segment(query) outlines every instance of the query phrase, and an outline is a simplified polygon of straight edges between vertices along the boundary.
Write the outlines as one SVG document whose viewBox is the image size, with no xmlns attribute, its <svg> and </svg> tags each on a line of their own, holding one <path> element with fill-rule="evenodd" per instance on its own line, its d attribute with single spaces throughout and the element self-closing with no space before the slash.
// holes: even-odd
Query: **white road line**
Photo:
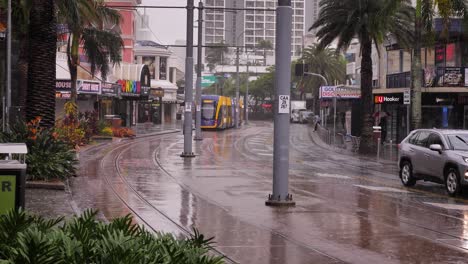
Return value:
<svg viewBox="0 0 468 264">
<path fill-rule="evenodd" d="M 424 202 L 424 204 L 433 205 L 431 206 L 439 207 L 444 209 L 453 210 L 457 210 L 468 211 L 468 205 L 459 204 L 455 204 L 439 203 Z"/>
<path fill-rule="evenodd" d="M 354 186 L 374 191 L 391 192 L 406 193 L 410 193 L 409 191 L 401 189 L 394 188 L 388 187 L 382 187 L 372 186 L 358 185 L 354 185 Z"/>
</svg>

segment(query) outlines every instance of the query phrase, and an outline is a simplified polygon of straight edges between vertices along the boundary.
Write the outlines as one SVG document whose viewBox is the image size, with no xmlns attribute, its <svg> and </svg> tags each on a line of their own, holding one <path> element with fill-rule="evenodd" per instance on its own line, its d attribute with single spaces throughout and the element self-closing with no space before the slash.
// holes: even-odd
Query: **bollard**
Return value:
<svg viewBox="0 0 468 264">
<path fill-rule="evenodd" d="M 393 146 L 391 138 L 390 141 L 390 160 L 393 160 Z"/>
<path fill-rule="evenodd" d="M 381 142 L 381 138 L 378 138 L 377 141 L 378 145 L 377 146 L 377 158 L 378 162 L 380 160 L 380 156 Z"/>
</svg>

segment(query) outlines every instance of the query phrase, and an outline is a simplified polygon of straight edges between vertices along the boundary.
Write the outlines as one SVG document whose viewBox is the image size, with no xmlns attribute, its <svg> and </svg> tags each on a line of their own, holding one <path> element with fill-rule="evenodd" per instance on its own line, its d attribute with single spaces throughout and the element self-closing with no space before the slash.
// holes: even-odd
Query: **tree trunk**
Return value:
<svg viewBox="0 0 468 264">
<path fill-rule="evenodd" d="M 77 100 L 77 79 L 78 75 L 77 70 L 78 70 L 79 50 L 79 40 L 76 36 L 80 35 L 78 34 L 71 34 L 68 41 L 67 48 L 67 56 L 68 60 L 67 61 L 70 73 L 71 81 L 71 99 L 70 97 L 72 103 L 76 104 Z"/>
<path fill-rule="evenodd" d="M 361 40 L 362 49 L 361 72 L 361 113 L 362 117 L 360 121 L 361 121 L 361 130 L 359 152 L 362 154 L 371 154 L 375 152 L 376 146 L 373 137 L 373 113 L 372 90 L 372 80 L 373 76 L 372 65 L 372 41 L 366 34 Z"/>
<path fill-rule="evenodd" d="M 28 79 L 27 108 L 26 116 L 29 121 L 39 116 L 42 118 L 41 125 L 45 127 L 53 127 L 55 123 L 55 93 L 57 34 L 54 0 L 33 0 L 32 8 L 30 13 L 29 36 L 30 43 L 29 44 L 29 58 Z"/>
<path fill-rule="evenodd" d="M 25 119 L 26 117 L 27 97 L 28 83 L 29 53 L 29 42 L 27 36 L 23 35 L 20 44 L 20 50 L 18 62 L 19 85 L 18 90 L 18 99 L 17 103 L 21 110 L 20 115 L 16 118 Z"/>
<path fill-rule="evenodd" d="M 417 129 L 422 127 L 422 122 L 421 118 L 422 114 L 421 102 L 422 80 L 423 79 L 422 74 L 421 49 L 421 43 L 422 39 L 421 35 L 422 23 L 420 18 L 416 18 L 415 35 L 413 51 L 413 55 L 411 71 L 411 130 Z"/>
</svg>

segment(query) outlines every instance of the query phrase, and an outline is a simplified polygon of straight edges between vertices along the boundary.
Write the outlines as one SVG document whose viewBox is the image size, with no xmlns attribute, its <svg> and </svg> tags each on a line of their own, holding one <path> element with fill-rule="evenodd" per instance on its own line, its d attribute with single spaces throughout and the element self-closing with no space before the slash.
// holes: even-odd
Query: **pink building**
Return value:
<svg viewBox="0 0 468 264">
<path fill-rule="evenodd" d="M 124 41 L 124 47 L 122 57 L 122 61 L 126 63 L 134 63 L 134 51 L 133 51 L 136 38 L 136 29 L 135 25 L 137 17 L 138 16 L 137 11 L 131 8 L 117 8 L 120 12 L 122 16 L 122 21 L 120 25 L 121 32 L 121 36 Z M 111 7 L 114 6 L 135 6 L 141 4 L 141 0 L 106 0 L 107 5 Z"/>
</svg>

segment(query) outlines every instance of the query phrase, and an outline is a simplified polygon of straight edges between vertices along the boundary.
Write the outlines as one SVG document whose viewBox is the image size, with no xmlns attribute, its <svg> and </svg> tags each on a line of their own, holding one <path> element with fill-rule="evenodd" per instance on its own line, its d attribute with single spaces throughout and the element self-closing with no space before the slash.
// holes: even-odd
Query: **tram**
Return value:
<svg viewBox="0 0 468 264">
<path fill-rule="evenodd" d="M 236 104 L 234 99 L 229 97 L 216 95 L 202 95 L 201 114 L 201 129 L 226 129 L 231 128 L 235 126 L 235 114 Z M 240 106 L 241 108 L 240 113 L 243 113 L 242 109 L 243 103 L 241 102 Z M 242 121 L 242 115 L 240 115 L 239 126 Z"/>
</svg>

